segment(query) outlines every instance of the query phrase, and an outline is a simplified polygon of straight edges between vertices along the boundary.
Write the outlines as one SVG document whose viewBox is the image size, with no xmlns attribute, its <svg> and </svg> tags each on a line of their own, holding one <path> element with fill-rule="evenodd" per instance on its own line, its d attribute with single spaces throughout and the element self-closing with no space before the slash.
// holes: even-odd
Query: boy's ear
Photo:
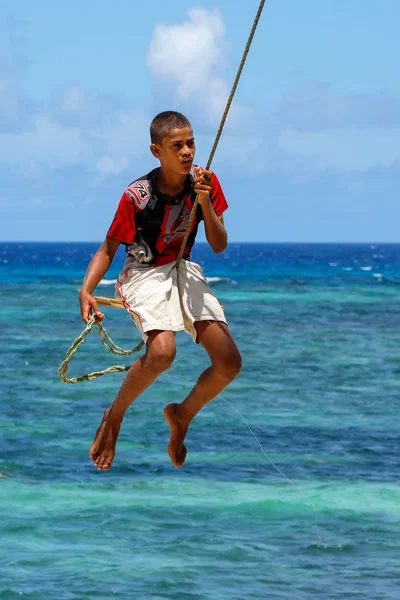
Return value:
<svg viewBox="0 0 400 600">
<path fill-rule="evenodd" d="M 152 143 L 150 146 L 150 150 L 154 157 L 158 159 L 160 158 L 161 153 L 161 149 L 159 145 L 158 144 Z"/>
</svg>

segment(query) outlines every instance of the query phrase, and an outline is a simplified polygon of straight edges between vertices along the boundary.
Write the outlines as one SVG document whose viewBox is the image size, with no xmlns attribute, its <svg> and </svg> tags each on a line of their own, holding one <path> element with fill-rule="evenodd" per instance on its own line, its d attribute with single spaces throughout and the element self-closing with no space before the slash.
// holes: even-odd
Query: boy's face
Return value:
<svg viewBox="0 0 400 600">
<path fill-rule="evenodd" d="M 163 139 L 160 144 L 151 144 L 150 148 L 153 154 L 160 161 L 161 166 L 178 174 L 187 175 L 190 171 L 194 159 L 195 151 L 195 143 L 192 129 L 189 127 L 172 129 Z"/>
</svg>

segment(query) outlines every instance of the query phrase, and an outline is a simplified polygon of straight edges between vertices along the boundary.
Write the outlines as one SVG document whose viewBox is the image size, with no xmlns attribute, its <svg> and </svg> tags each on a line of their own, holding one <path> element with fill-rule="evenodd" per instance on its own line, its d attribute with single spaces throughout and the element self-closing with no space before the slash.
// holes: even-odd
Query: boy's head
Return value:
<svg viewBox="0 0 400 600">
<path fill-rule="evenodd" d="M 192 127 L 188 119 L 181 113 L 174 111 L 165 111 L 157 115 L 153 120 L 150 127 L 151 144 L 150 149 L 152 153 L 160 162 L 162 167 L 166 169 L 183 175 L 187 175 L 192 165 L 195 152 L 195 146 Z"/>
</svg>

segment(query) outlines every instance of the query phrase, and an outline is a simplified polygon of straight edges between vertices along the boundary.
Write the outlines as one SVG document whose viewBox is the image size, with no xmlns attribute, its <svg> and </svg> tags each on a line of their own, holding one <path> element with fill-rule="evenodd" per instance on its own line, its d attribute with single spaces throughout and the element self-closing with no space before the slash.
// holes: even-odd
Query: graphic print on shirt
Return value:
<svg viewBox="0 0 400 600">
<path fill-rule="evenodd" d="M 156 247 L 158 252 L 162 253 L 166 247 L 183 238 L 185 234 L 189 223 L 189 219 L 191 210 L 187 203 L 188 201 L 186 196 L 182 205 L 170 205 L 166 206 L 165 215 L 163 220 L 161 233 L 157 242 Z M 192 224 L 192 230 L 195 223 L 195 218 Z"/>
<path fill-rule="evenodd" d="M 143 210 L 146 206 L 151 196 L 148 181 L 143 180 L 139 180 L 131 184 L 127 189 L 127 193 L 135 205 L 138 210 Z"/>
</svg>

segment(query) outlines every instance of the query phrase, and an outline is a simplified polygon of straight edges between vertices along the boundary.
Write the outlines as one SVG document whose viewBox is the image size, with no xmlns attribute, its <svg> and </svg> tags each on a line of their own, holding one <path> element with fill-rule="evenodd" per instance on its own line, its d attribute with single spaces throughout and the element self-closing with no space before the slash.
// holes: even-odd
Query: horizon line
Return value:
<svg viewBox="0 0 400 600">
<path fill-rule="evenodd" d="M 398 241 L 236 241 L 228 242 L 228 245 L 241 244 L 255 245 L 256 244 L 275 245 L 279 244 L 284 245 L 294 244 L 317 245 L 337 245 L 341 244 L 352 245 L 375 245 L 379 244 L 394 245 L 400 245 L 400 240 Z M 79 240 L 46 240 L 42 241 L 34 240 L 0 240 L 0 244 L 80 244 L 102 244 L 104 240 L 99 241 L 93 240 L 89 241 Z M 208 242 L 204 241 L 200 241 L 195 243 L 194 247 L 200 245 L 208 245 Z M 120 246 L 124 246 L 122 242 Z"/>
</svg>

